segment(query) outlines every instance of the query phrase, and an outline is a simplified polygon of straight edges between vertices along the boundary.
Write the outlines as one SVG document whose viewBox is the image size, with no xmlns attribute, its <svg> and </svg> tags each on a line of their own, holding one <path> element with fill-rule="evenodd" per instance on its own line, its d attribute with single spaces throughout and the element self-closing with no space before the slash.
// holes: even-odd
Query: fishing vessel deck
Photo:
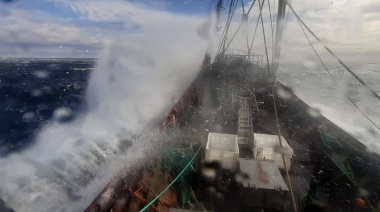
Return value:
<svg viewBox="0 0 380 212">
<path fill-rule="evenodd" d="M 132 172 L 128 170 L 113 182 L 102 193 L 86 211 L 105 211 L 112 209 L 119 211 L 140 211 L 143 206 L 157 198 L 156 202 L 147 208 L 148 211 L 163 211 L 177 208 L 206 211 L 250 211 L 254 210 L 277 211 L 292 211 L 291 198 L 288 188 L 292 188 L 293 197 L 302 203 L 296 205 L 297 210 L 304 210 L 311 200 L 311 196 L 317 199 L 324 198 L 325 208 L 339 208 L 346 211 L 355 208 L 355 194 L 351 189 L 360 187 L 341 169 L 352 169 L 352 164 L 347 160 L 360 152 L 354 152 L 361 146 L 348 150 L 333 152 L 330 146 L 323 146 L 324 142 L 322 134 L 330 132 L 350 143 L 355 143 L 353 138 L 322 116 L 310 112 L 311 108 L 292 93 L 290 89 L 277 82 L 274 93 L 277 104 L 277 114 L 274 113 L 273 93 L 270 92 L 269 76 L 263 68 L 240 57 L 235 57 L 235 60 L 216 63 L 205 66 L 183 97 L 187 97 L 187 101 L 180 101 L 160 126 L 165 133 L 157 137 L 156 151 L 150 151 L 150 155 L 144 163 L 135 165 Z M 281 176 L 288 187 L 272 193 L 280 192 L 281 202 L 274 204 L 269 197 L 252 206 L 244 203 L 241 189 L 244 181 L 235 179 L 248 176 L 239 169 L 225 169 L 219 164 L 205 161 L 207 138 L 210 133 L 228 134 L 247 138 L 239 141 L 239 159 L 258 160 L 254 155 L 254 134 L 278 135 L 278 131 L 293 150 L 288 170 L 279 167 Z M 194 155 L 191 167 L 184 172 L 187 177 L 181 176 L 181 170 Z M 279 154 L 283 153 L 279 143 L 274 149 Z M 334 184 L 327 193 L 323 188 L 330 186 L 332 179 Z M 162 192 L 170 196 L 165 199 L 158 195 Z M 286 171 L 288 171 L 290 183 L 287 179 Z M 172 186 L 178 176 L 180 180 Z M 343 179 L 337 180 L 341 174 Z M 244 118 L 248 114 L 248 121 Z M 276 116 L 279 120 L 277 126 Z M 374 201 L 378 201 L 376 196 Z"/>
<path fill-rule="evenodd" d="M 291 89 L 276 81 L 275 74 L 279 64 L 280 47 L 286 6 L 288 5 L 299 21 L 316 39 L 320 41 L 293 10 L 289 2 L 280 0 L 278 6 L 277 22 L 272 64 L 269 59 L 263 19 L 261 14 L 264 3 L 259 1 L 259 17 L 256 24 L 255 33 L 260 20 L 262 26 L 265 50 L 265 56 L 253 53 L 252 44 L 249 46 L 247 37 L 247 51 L 233 50 L 229 46 L 254 5 L 255 0 L 246 14 L 243 10 L 243 21 L 230 39 L 228 29 L 238 1 L 231 1 L 225 30 L 222 34 L 218 52 L 213 62 L 207 52 L 199 74 L 159 125 L 159 134 L 153 143 L 147 162 L 136 166 L 133 177 L 122 173 L 116 177 L 90 206 L 86 211 L 179 211 L 183 210 L 198 211 L 362 211 L 373 211 L 380 203 L 380 189 L 373 186 L 379 184 L 380 172 L 370 170 L 378 170 L 380 158 L 377 154 L 366 152 L 366 148 L 363 144 L 310 107 L 293 93 Z M 222 138 L 238 145 L 238 148 L 212 148 L 210 135 Z M 367 87 L 327 46 L 324 47 L 355 77 Z M 217 2 L 217 15 L 219 18 L 223 0 Z M 266 143 L 258 144 L 257 135 L 267 138 Z"/>
</svg>

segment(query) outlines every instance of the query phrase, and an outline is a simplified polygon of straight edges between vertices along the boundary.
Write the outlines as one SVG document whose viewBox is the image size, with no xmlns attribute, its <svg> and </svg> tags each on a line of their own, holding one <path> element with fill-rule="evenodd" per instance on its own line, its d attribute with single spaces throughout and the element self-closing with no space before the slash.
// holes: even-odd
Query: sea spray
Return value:
<svg viewBox="0 0 380 212">
<path fill-rule="evenodd" d="M 155 54 L 148 54 L 149 50 L 135 49 L 129 45 L 116 42 L 109 44 L 90 77 L 87 94 L 88 110 L 80 117 L 69 122 L 61 122 L 59 118 L 53 120 L 43 127 L 32 146 L 20 153 L 11 154 L 7 157 L 0 159 L 0 197 L 10 206 L 18 211 L 79 211 L 85 209 L 120 169 L 127 167 L 143 159 L 143 152 L 156 135 L 155 126 L 147 127 L 147 122 L 164 116 L 181 93 L 185 90 L 198 71 L 206 48 L 195 48 L 192 53 L 194 57 L 185 57 L 172 54 L 166 59 L 161 55 L 157 61 Z M 131 142 L 129 148 L 121 148 L 124 142 Z M 144 130 L 144 137 L 135 138 Z M 160 53 L 166 53 L 161 48 Z"/>
</svg>

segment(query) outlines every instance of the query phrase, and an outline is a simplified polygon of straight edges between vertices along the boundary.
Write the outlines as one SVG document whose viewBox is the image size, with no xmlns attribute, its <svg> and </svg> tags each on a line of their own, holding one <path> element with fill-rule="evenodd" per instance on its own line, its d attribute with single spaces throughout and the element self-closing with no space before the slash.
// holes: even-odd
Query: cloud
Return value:
<svg viewBox="0 0 380 212">
<path fill-rule="evenodd" d="M 163 5 L 149 4 L 149 8 L 145 4 L 122 1 L 101 1 L 97 0 L 91 1 L 72 1 L 50 0 L 50 4 L 54 4 L 55 7 L 66 11 L 70 11 L 74 14 L 74 18 L 60 17 L 49 11 L 30 10 L 10 8 L 6 11 L 4 30 L 0 34 L 0 41 L 3 45 L 0 48 L 0 56 L 4 57 L 8 56 L 38 55 L 51 57 L 51 55 L 61 56 L 68 55 L 75 57 L 88 57 L 88 55 L 82 55 L 86 50 L 91 49 L 94 54 L 89 56 L 95 56 L 105 43 L 120 39 L 128 38 L 137 42 L 142 38 L 149 38 L 154 40 L 157 36 L 164 40 L 169 35 L 177 35 L 177 39 L 185 43 L 195 42 L 194 38 L 198 40 L 197 28 L 204 23 L 208 17 L 177 14 L 151 8 L 152 6 L 156 6 L 162 10 Z"/>
<path fill-rule="evenodd" d="M 52 0 L 57 4 L 69 8 L 82 19 L 94 22 L 104 23 L 109 22 L 120 22 L 124 23 L 124 28 L 126 34 L 145 33 L 152 33 L 169 34 L 175 32 L 180 35 L 186 35 L 186 33 L 195 33 L 194 29 L 198 27 L 207 17 L 199 16 L 201 17 L 177 14 L 151 8 L 149 8 L 141 4 L 124 1 L 115 0 L 107 1 L 95 0 L 91 1 L 87 0 L 83 1 L 74 1 Z M 136 27 L 137 25 L 140 30 L 129 30 Z"/>
<path fill-rule="evenodd" d="M 380 34 L 380 15 L 375 12 L 380 4 L 371 0 L 357 1 L 352 1 L 344 0 L 342 1 L 293 1 L 292 4 L 294 9 L 303 20 L 314 32 L 321 40 L 346 61 L 350 62 L 355 61 L 376 61 L 380 52 L 380 44 L 379 40 Z M 315 57 L 313 50 L 310 47 L 295 17 L 291 11 L 286 11 L 286 18 L 287 22 L 283 40 L 282 51 L 282 59 L 287 60 L 300 60 Z M 271 29 L 270 22 L 270 17 L 267 0 L 263 8 L 263 16 L 267 42 L 270 47 L 270 33 Z M 260 21 L 254 45 L 254 52 L 261 54 L 265 54 L 262 31 Z M 256 2 L 251 12 L 248 20 L 254 19 L 247 30 L 249 39 L 252 39 L 253 33 L 258 15 L 254 16 L 260 5 Z M 246 34 L 240 35 L 238 34 L 232 46 L 246 50 Z M 241 20 L 242 10 L 240 6 L 235 13 L 233 25 L 232 23 L 230 37 L 234 33 Z M 275 8 L 272 0 L 271 5 L 272 19 L 275 21 L 277 17 L 277 8 Z M 325 59 L 332 61 L 331 57 L 327 56 L 327 52 L 316 45 L 319 54 L 326 55 Z M 245 3 L 245 9 L 248 9 L 252 1 Z M 308 34 L 312 41 L 316 44 L 315 39 L 309 34 Z M 271 47 L 268 54 L 271 54 Z"/>
<path fill-rule="evenodd" d="M 94 47 L 100 48 L 101 43 L 100 39 L 93 35 L 87 33 L 82 29 L 58 19 L 45 12 L 39 11 L 29 11 L 9 8 L 6 13 L 2 18 L 3 25 L 2 26 L 4 30 L 0 30 L 0 41 L 1 45 L 0 52 L 0 56 L 7 57 L 13 56 L 20 57 L 31 57 L 41 54 L 44 56 L 51 57 L 50 53 L 65 53 L 69 55 L 75 52 L 74 56 L 78 56 L 77 51 L 82 48 L 83 51 L 90 49 L 94 51 Z"/>
<path fill-rule="evenodd" d="M 47 11 L 9 10 L 3 21 L 5 28 L 0 34 L 0 41 L 2 45 L 0 55 L 5 57 L 8 52 L 15 52 L 21 55 L 35 54 L 35 52 L 46 52 L 42 55 L 61 55 L 68 54 L 81 57 L 91 46 L 93 57 L 105 42 L 126 37 L 136 38 L 154 35 L 162 37 L 168 34 L 175 34 L 185 42 L 192 42 L 191 38 L 197 33 L 193 29 L 198 27 L 207 18 L 199 15 L 188 15 L 171 13 L 164 10 L 168 6 L 167 2 L 150 3 L 146 2 L 134 2 L 114 0 L 109 1 L 91 0 L 77 1 L 47 0 L 52 4 L 61 9 L 70 11 L 77 17 L 69 19 L 57 16 Z M 345 1 L 296 1 L 292 2 L 294 8 L 311 29 L 328 45 L 344 59 L 350 61 L 376 60 L 380 50 L 379 37 L 380 15 L 375 12 L 380 4 L 370 0 L 358 1 Z M 310 58 L 314 54 L 303 35 L 294 16 L 289 11 L 287 27 L 284 36 L 284 44 L 282 50 L 284 60 L 294 60 L 305 56 Z M 267 0 L 263 10 L 263 15 L 265 23 L 265 30 L 269 36 L 267 40 L 270 45 L 270 19 Z M 259 26 L 254 46 L 257 53 L 264 54 L 263 37 Z M 232 46 L 236 48 L 246 49 L 246 35 L 238 35 Z M 231 32 L 236 29 L 241 19 L 242 9 L 239 2 Z M 272 20 L 276 19 L 277 8 L 271 0 Z M 255 19 L 246 31 L 251 39 L 253 32 Z M 250 14 L 250 21 L 259 7 L 257 1 Z M 248 9 L 252 1 L 245 1 L 245 8 Z M 55 49 L 63 45 L 67 45 L 66 49 Z M 120 24 L 118 28 L 109 27 L 115 24 Z M 229 10 L 226 5 L 225 11 Z M 320 54 L 325 54 L 323 50 Z"/>
<path fill-rule="evenodd" d="M 378 27 L 380 24 L 380 19 L 376 20 L 367 20 L 366 18 L 368 15 L 364 8 L 368 7 L 368 5 L 375 5 L 372 1 L 368 0 L 360 1 L 351 1 L 346 0 L 342 1 L 320 2 L 312 1 L 298 2 L 294 1 L 293 6 L 296 11 L 304 21 L 321 39 L 321 40 L 346 61 L 376 61 L 377 55 L 380 51 L 380 47 L 378 44 L 378 37 L 380 37 L 380 31 Z M 295 18 L 291 13 L 291 18 L 287 25 L 286 33 L 284 38 L 285 42 L 298 39 L 306 40 Z M 303 44 L 298 46 L 305 46 L 305 53 L 309 52 L 308 56 L 312 56 L 312 51 L 310 47 Z M 303 52 L 296 52 L 288 54 L 284 51 L 284 55 L 290 55 L 294 54 L 298 56 Z M 298 44 L 293 43 L 290 45 L 286 45 L 282 48 L 285 49 Z M 323 49 L 320 53 L 325 54 Z"/>
</svg>

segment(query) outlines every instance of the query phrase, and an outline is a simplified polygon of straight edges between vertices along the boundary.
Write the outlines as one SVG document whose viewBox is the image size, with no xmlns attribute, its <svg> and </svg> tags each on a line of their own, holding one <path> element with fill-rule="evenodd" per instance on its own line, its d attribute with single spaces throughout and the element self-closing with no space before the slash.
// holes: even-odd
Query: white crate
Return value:
<svg viewBox="0 0 380 212">
<path fill-rule="evenodd" d="M 284 191 L 288 191 L 288 188 L 285 182 L 274 161 L 269 161 L 249 159 L 239 158 L 240 171 L 249 175 L 248 180 L 243 181 L 243 187 L 253 187 L 259 189 L 263 189 L 276 190 L 279 188 Z"/>
<path fill-rule="evenodd" d="M 289 190 L 279 170 L 274 161 L 269 161 L 249 159 L 239 158 L 240 171 L 248 175 L 248 179 L 242 180 L 242 186 L 240 189 L 240 195 L 239 199 L 241 202 L 241 204 L 250 207 L 261 208 L 265 208 L 265 210 L 274 211 L 279 211 L 279 209 L 283 208 L 287 198 Z"/>
<path fill-rule="evenodd" d="M 238 164 L 239 152 L 238 144 L 236 135 L 216 133 L 209 133 L 206 147 L 205 160 L 207 162 L 212 162 L 214 161 L 219 162 L 222 168 L 235 170 Z"/>
<path fill-rule="evenodd" d="M 281 140 L 282 142 L 283 148 L 280 148 L 280 145 L 278 135 L 274 135 L 262 134 L 254 133 L 254 142 L 253 155 L 255 159 L 262 160 L 270 160 L 274 161 L 278 168 L 284 169 L 284 166 L 281 152 L 285 155 L 286 165 L 288 169 L 289 170 L 291 166 L 291 159 L 293 155 L 293 151 L 285 139 L 281 136 Z"/>
</svg>

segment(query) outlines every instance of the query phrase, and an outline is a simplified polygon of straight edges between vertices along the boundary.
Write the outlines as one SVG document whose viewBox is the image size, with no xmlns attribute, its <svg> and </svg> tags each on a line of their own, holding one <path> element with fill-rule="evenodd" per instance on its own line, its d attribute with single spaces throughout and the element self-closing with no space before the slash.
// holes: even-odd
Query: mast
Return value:
<svg viewBox="0 0 380 212">
<path fill-rule="evenodd" d="M 275 76 L 275 75 L 277 71 L 278 70 L 280 57 L 282 40 L 284 27 L 284 20 L 286 4 L 285 0 L 279 0 L 278 7 L 277 25 L 276 28 L 275 44 L 274 55 L 274 60 L 273 65 L 271 69 L 271 76 Z"/>
</svg>

